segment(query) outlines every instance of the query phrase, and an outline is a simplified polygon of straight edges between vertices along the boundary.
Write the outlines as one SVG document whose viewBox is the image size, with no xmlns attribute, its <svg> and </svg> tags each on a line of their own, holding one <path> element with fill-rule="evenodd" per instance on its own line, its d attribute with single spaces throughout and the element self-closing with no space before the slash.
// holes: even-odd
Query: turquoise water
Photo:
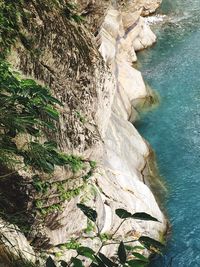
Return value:
<svg viewBox="0 0 200 267">
<path fill-rule="evenodd" d="M 159 107 L 147 113 L 142 115 L 142 120 L 136 125 L 140 132 L 150 143 L 156 152 L 159 169 L 161 174 L 167 182 L 169 189 L 169 193 L 166 200 L 166 206 L 172 226 L 172 235 L 163 257 L 158 258 L 152 262 L 151 267 L 200 267 L 200 0 L 164 0 L 161 12 L 168 14 L 167 22 L 161 25 L 157 25 L 155 29 L 158 37 L 158 42 L 156 46 L 139 54 L 139 60 L 142 65 L 141 70 L 147 83 L 161 95 L 161 102 Z"/>
</svg>

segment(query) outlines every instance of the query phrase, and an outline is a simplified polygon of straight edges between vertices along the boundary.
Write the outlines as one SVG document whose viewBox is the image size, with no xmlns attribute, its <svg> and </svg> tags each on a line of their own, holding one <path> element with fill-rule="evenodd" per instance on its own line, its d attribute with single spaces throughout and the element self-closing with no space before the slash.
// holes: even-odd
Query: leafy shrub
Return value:
<svg viewBox="0 0 200 267">
<path fill-rule="evenodd" d="M 107 235 L 107 238 L 103 238 L 99 231 L 97 223 L 97 212 L 91 208 L 83 204 L 79 204 L 77 205 L 88 219 L 89 220 L 96 225 L 97 232 L 95 237 L 100 239 L 101 243 L 100 247 L 97 252 L 88 247 L 82 246 L 79 243 L 78 246 L 69 245 L 65 247 L 76 251 L 77 255 L 71 258 L 70 262 L 61 261 L 59 266 L 66 267 L 84 267 L 84 263 L 83 258 L 87 258 L 90 262 L 89 267 L 115 267 L 119 266 L 128 267 L 144 267 L 148 265 L 149 259 L 142 254 L 143 249 L 147 249 L 154 253 L 160 253 L 164 247 L 162 243 L 147 236 L 141 236 L 138 238 L 132 239 L 128 241 L 120 241 L 114 238 L 115 235 L 125 221 L 129 219 L 133 219 L 149 221 L 159 222 L 157 219 L 146 213 L 142 212 L 132 214 L 124 209 L 116 209 L 116 214 L 122 221 L 112 235 Z M 108 246 L 114 244 L 118 246 L 115 257 L 111 259 L 104 255 L 101 251 L 103 247 Z M 51 257 L 49 257 L 46 263 L 46 267 L 56 267 L 55 263 Z M 133 246 L 133 243 L 139 241 L 143 246 Z"/>
<path fill-rule="evenodd" d="M 59 118 L 59 114 L 55 106 L 56 104 L 61 105 L 59 101 L 51 95 L 48 89 L 39 85 L 35 81 L 28 79 L 21 79 L 18 73 L 12 73 L 9 64 L 2 60 L 0 62 L 0 129 L 1 127 L 0 136 L 0 164 L 16 164 L 16 159 L 23 158 L 25 164 L 32 166 L 45 172 L 49 172 L 53 171 L 54 165 L 58 165 L 64 162 L 59 154 L 55 149 L 55 145 L 51 142 L 46 142 L 42 144 L 36 139 L 44 134 L 46 128 L 50 130 L 55 129 L 54 121 L 58 121 Z M 15 143 L 14 139 L 17 135 L 24 133 L 30 135 L 37 141 L 29 141 L 26 147 L 18 148 Z"/>
</svg>

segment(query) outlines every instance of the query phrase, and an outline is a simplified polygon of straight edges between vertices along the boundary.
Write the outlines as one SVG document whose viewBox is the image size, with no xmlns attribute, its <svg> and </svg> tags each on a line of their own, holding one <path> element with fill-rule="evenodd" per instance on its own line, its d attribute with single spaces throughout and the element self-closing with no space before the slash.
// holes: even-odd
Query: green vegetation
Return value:
<svg viewBox="0 0 200 267">
<path fill-rule="evenodd" d="M 22 163 L 42 172 L 50 173 L 54 171 L 55 165 L 62 166 L 68 164 L 74 173 L 80 171 L 84 166 L 83 160 L 79 157 L 58 152 L 56 143 L 51 141 L 41 142 L 39 137 L 44 137 L 46 130 L 51 131 L 55 130 L 55 126 L 54 122 L 59 120 L 59 114 L 56 109 L 56 105 L 62 105 L 59 101 L 51 95 L 50 91 L 47 88 L 37 84 L 34 80 L 28 79 L 22 79 L 18 73 L 12 71 L 8 63 L 2 60 L 1 59 L 0 64 L 0 122 L 1 126 L 0 137 L 0 164 L 12 167 L 18 163 Z M 20 134 L 27 134 L 27 142 L 20 146 L 17 146 L 13 139 Z"/>
<path fill-rule="evenodd" d="M 12 70 L 10 65 L 5 60 L 12 46 L 19 37 L 25 48 L 31 50 L 34 43 L 34 39 L 27 36 L 22 32 L 20 22 L 24 25 L 28 25 L 28 15 L 23 8 L 23 0 L 4 0 L 0 2 L 0 156 L 1 178 L 6 178 L 11 176 L 17 172 L 20 168 L 30 169 L 34 172 L 42 174 L 52 174 L 56 166 L 69 166 L 74 174 L 84 168 L 84 160 L 80 157 L 72 155 L 67 155 L 59 151 L 56 143 L 51 140 L 47 140 L 46 133 L 56 131 L 55 123 L 59 121 L 59 113 L 56 107 L 63 104 L 51 95 L 49 89 L 36 83 L 33 79 L 23 79 L 20 74 Z M 138 238 L 123 242 L 115 239 L 115 235 L 124 222 L 129 219 L 135 219 L 148 220 L 157 222 L 157 219 L 145 213 L 137 213 L 133 214 L 121 209 L 116 210 L 116 214 L 123 220 L 112 235 L 106 234 L 100 234 L 97 222 L 97 212 L 91 208 L 79 203 L 78 206 L 88 219 L 87 227 L 84 233 L 90 233 L 93 231 L 96 238 L 98 238 L 101 244 L 98 252 L 94 252 L 91 248 L 82 246 L 77 240 L 71 239 L 68 243 L 60 245 L 62 249 L 74 249 L 77 253 L 76 257 L 72 257 L 69 263 L 61 260 L 61 266 L 83 266 L 82 257 L 91 260 L 91 267 L 99 266 L 108 267 L 121 266 L 142 267 L 147 265 L 148 259 L 138 252 L 138 246 L 132 246 L 132 243 L 138 241 L 146 248 L 153 252 L 159 253 L 163 246 L 161 243 L 146 236 L 142 236 Z M 57 190 L 60 202 L 45 208 L 45 200 L 41 199 L 34 200 L 35 208 L 43 216 L 62 209 L 61 204 L 65 201 L 79 195 L 84 186 L 67 191 L 62 183 L 57 183 Z M 18 225 L 25 234 L 30 230 L 25 210 L 11 215 L 6 214 L 1 202 L 1 216 L 13 223 Z M 38 174 L 33 177 L 32 185 L 38 194 L 47 194 L 51 188 L 51 184 L 46 180 L 42 180 Z M 67 18 L 79 23 L 84 19 L 77 13 L 77 9 L 74 4 L 67 2 L 63 11 Z M 115 259 L 110 259 L 100 252 L 102 248 L 109 245 L 114 242 L 118 247 Z M 85 183 L 93 172 L 97 162 L 90 161 L 90 171 L 82 178 Z M 26 267 L 34 266 L 34 264 L 20 260 L 13 263 L 15 267 L 22 266 Z M 46 263 L 46 267 L 56 267 L 54 261 L 49 257 Z M 77 111 L 77 116 L 83 124 L 86 119 Z M 60 2 L 56 0 L 50 2 L 58 6 Z M 6 202 L 6 196 L 1 195 L 1 201 L 4 197 Z"/>
<path fill-rule="evenodd" d="M 36 42 L 35 38 L 29 36 L 23 28 L 27 28 L 30 23 L 30 13 L 24 7 L 27 1 L 23 0 L 2 0 L 0 3 L 0 59 L 5 59 L 9 52 L 12 45 L 14 45 L 17 39 L 20 40 L 24 47 L 32 52 L 34 51 L 33 55 L 37 54 L 39 51 L 34 49 L 34 45 Z M 78 23 L 80 23 L 84 20 L 82 16 L 79 15 L 77 9 L 76 5 L 72 2 L 66 2 L 62 0 L 44 0 L 42 4 L 45 11 L 50 12 L 55 8 L 59 10 L 67 19 L 72 20 Z"/>
<path fill-rule="evenodd" d="M 94 232 L 96 229 L 96 227 L 94 223 L 89 219 L 87 221 L 87 228 L 83 231 L 87 234 L 90 234 Z"/>
<path fill-rule="evenodd" d="M 89 161 L 90 166 L 91 168 L 89 172 L 84 176 L 83 175 L 83 180 L 86 181 L 92 176 L 97 164 L 95 161 Z"/>
<path fill-rule="evenodd" d="M 80 23 L 84 21 L 84 18 L 80 15 L 79 15 L 77 11 L 77 7 L 75 3 L 71 2 L 67 2 L 65 5 L 64 10 L 63 9 L 64 14 L 68 19 L 73 20 L 78 23 Z"/>
<path fill-rule="evenodd" d="M 112 238 L 111 234 L 105 233 L 104 234 L 100 234 L 99 238 L 100 238 L 102 242 L 104 242 L 112 239 Z"/>
<path fill-rule="evenodd" d="M 61 203 L 56 203 L 58 204 L 54 204 L 48 207 L 38 207 L 38 209 L 42 216 L 45 216 L 51 213 L 61 211 L 62 209 L 61 205 L 59 204 Z"/>
<path fill-rule="evenodd" d="M 67 189 L 67 181 L 55 181 L 50 183 L 48 180 L 41 180 L 39 176 L 35 175 L 33 178 L 33 180 L 32 184 L 34 188 L 38 194 L 38 198 L 35 202 L 35 206 L 36 210 L 37 211 L 43 216 L 45 216 L 52 212 L 59 211 L 63 210 L 62 209 L 64 201 L 69 201 L 73 198 L 79 195 L 85 188 L 87 184 L 85 178 L 85 176 L 82 177 L 82 181 L 79 187 L 72 189 Z M 57 196 L 59 200 L 59 202 L 48 207 L 44 207 L 46 202 L 49 197 L 48 192 L 49 192 L 53 189 L 52 194 L 53 194 Z M 91 168 L 88 173 L 90 177 L 94 169 Z M 44 200 L 45 198 L 46 196 L 46 200 Z M 77 170 L 76 168 L 74 171 Z"/>
<path fill-rule="evenodd" d="M 16 4 L 15 0 L 13 4 L 11 1 L 1 1 L 0 4 L 0 48 L 1 46 L 0 55 L 1 57 L 5 57 L 7 53 L 8 53 L 11 45 L 14 44 L 19 33 L 18 18 L 19 20 L 19 12 L 17 12 Z M 19 3 L 20 5 L 20 0 Z"/>
<path fill-rule="evenodd" d="M 35 201 L 35 205 L 38 209 L 42 209 L 42 208 L 44 204 L 43 200 L 37 200 Z"/>
<path fill-rule="evenodd" d="M 95 168 L 97 164 L 96 161 L 90 161 L 89 164 L 90 162 L 90 166 L 93 170 Z"/>
<path fill-rule="evenodd" d="M 71 249 L 75 250 L 79 248 L 81 245 L 76 239 L 72 238 L 69 240 L 69 242 L 59 245 L 59 248 L 63 250 L 67 249 Z"/>
<path fill-rule="evenodd" d="M 4 60 L 10 51 L 11 46 L 15 44 L 16 40 L 18 39 L 21 41 L 25 48 L 31 50 L 33 46 L 34 40 L 34 39 L 26 35 L 22 29 L 22 25 L 26 27 L 29 25 L 29 21 L 30 13 L 24 10 L 24 0 L 2 0 L 0 3 L 0 58 Z"/>
<path fill-rule="evenodd" d="M 39 211 L 42 217 L 52 212 L 61 211 L 63 201 L 68 200 L 78 195 L 82 189 L 82 187 L 72 190 L 61 190 L 61 185 L 58 191 L 61 204 L 55 204 L 47 208 L 43 207 L 42 194 L 47 194 L 52 185 L 48 182 L 48 178 L 54 171 L 56 166 L 64 166 L 68 165 L 74 174 L 85 167 L 84 160 L 80 157 L 73 155 L 68 155 L 59 151 L 55 142 L 47 139 L 47 133 L 52 133 L 56 131 L 56 124 L 59 120 L 59 113 L 56 107 L 62 105 L 60 101 L 53 97 L 50 91 L 47 87 L 39 85 L 33 79 L 26 79 L 12 69 L 9 63 L 6 62 L 6 58 L 10 51 L 11 47 L 19 39 L 24 46 L 31 51 L 34 43 L 33 38 L 29 38 L 23 29 L 29 26 L 30 13 L 22 7 L 25 5 L 23 0 L 4 0 L 0 2 L 0 129 L 0 179 L 17 177 L 18 170 L 23 169 L 33 173 L 38 173 L 33 178 L 32 186 L 40 196 L 41 199 L 35 200 L 35 212 Z M 9 213 L 6 207 L 11 207 L 12 201 L 7 197 L 5 192 L 2 190 L 0 200 L 0 211 L 3 218 L 19 226 L 24 233 L 28 233 L 30 227 L 28 227 L 28 218 L 25 210 L 20 214 L 17 207 L 16 212 Z M 52 5 L 62 8 L 61 1 L 56 1 L 52 0 Z M 17 182 L 21 188 L 20 181 Z M 46 7 L 45 0 L 43 5 Z"/>
<path fill-rule="evenodd" d="M 35 81 L 28 79 L 22 79 L 18 73 L 13 72 L 8 64 L 4 61 L 0 61 L 0 123 L 1 127 L 0 136 L 0 164 L 12 167 L 18 163 L 23 163 L 36 169 L 42 171 L 49 173 L 53 171 L 55 165 L 65 165 L 69 160 L 65 156 L 58 152 L 57 152 L 55 143 L 49 142 L 39 143 L 39 137 L 44 136 L 46 128 L 50 131 L 55 129 L 54 122 L 59 120 L 59 114 L 55 107 L 56 104 L 61 105 L 61 103 L 51 95 L 48 89 L 39 85 Z M 17 145 L 14 139 L 20 134 L 27 134 L 27 140 L 21 145 Z"/>
<path fill-rule="evenodd" d="M 60 182 L 53 183 L 57 185 L 57 189 L 56 193 L 58 194 L 59 202 L 45 208 L 46 200 L 38 199 L 35 202 L 35 207 L 37 211 L 39 211 L 42 216 L 45 216 L 49 214 L 50 213 L 57 211 L 62 211 L 62 205 L 65 201 L 69 201 L 73 198 L 79 195 L 84 188 L 85 186 L 85 184 L 77 188 L 69 190 L 66 190 L 64 186 L 64 183 Z M 48 182 L 45 182 L 37 181 L 37 185 L 36 188 L 38 188 L 40 193 L 45 192 L 43 193 L 47 193 L 50 188 Z M 46 186 L 47 184 L 47 188 Z"/>
<path fill-rule="evenodd" d="M 62 183 L 58 184 L 57 188 L 58 190 L 60 202 L 61 200 L 62 202 L 66 200 L 68 200 L 68 201 L 73 198 L 79 195 L 82 190 L 84 189 L 85 185 L 84 183 L 83 185 L 79 187 L 74 189 L 68 190 L 65 189 Z"/>
<path fill-rule="evenodd" d="M 25 261 L 22 259 L 18 259 L 20 260 L 14 260 L 10 263 L 13 264 L 9 266 L 16 267 L 36 267 L 36 264 L 35 264 L 30 261 Z"/>
<path fill-rule="evenodd" d="M 116 214 L 122 221 L 112 235 L 106 234 L 100 234 L 99 229 L 97 223 L 97 219 L 98 215 L 96 211 L 91 208 L 86 206 L 83 204 L 79 204 L 77 205 L 86 216 L 90 223 L 88 225 L 86 230 L 94 231 L 95 237 L 99 239 L 101 244 L 97 252 L 88 247 L 82 246 L 77 240 L 71 239 L 68 243 L 58 246 L 62 249 L 70 249 L 76 251 L 76 256 L 71 258 L 69 262 L 61 261 L 60 263 L 62 267 L 64 266 L 71 267 L 69 266 L 77 267 L 84 266 L 84 258 L 90 261 L 89 267 L 146 267 L 149 263 L 149 259 L 142 254 L 145 248 L 146 249 L 154 253 L 160 253 L 164 247 L 162 243 L 147 236 L 141 236 L 137 238 L 131 238 L 127 241 L 121 241 L 117 238 L 114 237 L 122 225 L 129 219 L 135 219 L 153 221 L 159 223 L 159 221 L 155 218 L 150 215 L 143 212 L 131 214 L 131 213 L 123 209 L 117 209 Z M 103 247 L 107 246 L 115 244 L 117 248 L 115 256 L 111 259 L 105 256 L 101 251 Z M 52 258 L 50 256 L 46 263 L 46 267 L 54 267 L 56 266 Z M 143 245 L 137 246 L 139 245 L 133 246 L 134 242 L 139 242 Z"/>
<path fill-rule="evenodd" d="M 85 123 L 86 122 L 86 118 L 79 112 L 77 110 L 76 115 L 79 119 L 81 123 Z"/>
<path fill-rule="evenodd" d="M 55 107 L 62 104 L 56 98 L 52 97 L 49 90 L 45 87 L 37 84 L 34 80 L 21 78 L 19 74 L 13 71 L 7 62 L 4 60 L 9 52 L 11 47 L 16 41 L 18 37 L 27 49 L 31 48 L 32 40 L 26 37 L 22 30 L 23 26 L 27 27 L 30 14 L 23 9 L 24 1 L 22 0 L 18 1 L 4 0 L 0 4 L 0 86 L 0 122 L 1 126 L 0 137 L 0 164 L 15 170 L 16 164 L 24 164 L 42 172 L 50 173 L 54 171 L 55 165 L 63 166 L 68 163 L 74 173 L 83 168 L 83 163 L 81 158 L 73 155 L 66 155 L 58 152 L 55 142 L 41 142 L 39 138 L 45 136 L 45 130 L 51 131 L 55 130 L 54 122 L 59 120 L 59 114 Z M 13 138 L 23 133 L 30 135 L 26 138 L 30 139 L 21 147 L 17 146 Z M 65 5 L 70 11 L 71 17 L 75 19 L 75 15 L 76 5 L 67 2 Z M 61 1 L 64 6 L 64 1 L 52 0 L 51 4 L 58 6 Z"/>
<path fill-rule="evenodd" d="M 48 181 L 44 181 L 40 180 L 39 175 L 38 177 L 37 175 L 33 177 L 33 186 L 38 193 L 43 193 L 43 194 L 47 193 L 50 186 L 50 183 Z"/>
<path fill-rule="evenodd" d="M 81 157 L 79 157 L 72 155 L 65 155 L 65 159 L 67 164 L 69 164 L 73 172 L 75 173 L 81 170 L 82 168 L 83 170 L 84 165 L 83 161 Z"/>
</svg>

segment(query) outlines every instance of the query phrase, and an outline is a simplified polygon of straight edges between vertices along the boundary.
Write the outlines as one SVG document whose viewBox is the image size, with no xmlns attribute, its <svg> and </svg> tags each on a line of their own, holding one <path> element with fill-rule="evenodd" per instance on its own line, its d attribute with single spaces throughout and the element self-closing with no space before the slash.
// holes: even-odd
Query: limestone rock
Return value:
<svg viewBox="0 0 200 267">
<path fill-rule="evenodd" d="M 160 5 L 162 1 L 162 0 L 129 0 L 124 0 L 123 3 L 124 3 L 124 7 L 126 10 L 127 11 L 132 12 L 137 10 L 141 10 L 143 16 L 147 16 L 155 12 L 156 10 Z"/>
<path fill-rule="evenodd" d="M 96 35 L 99 31 L 101 24 L 103 23 L 108 10 L 113 7 L 123 12 L 123 11 L 131 13 L 134 13 L 135 11 L 139 11 L 143 17 L 151 14 L 155 12 L 160 5 L 162 1 L 163 0 L 122 0 L 118 1 L 110 0 L 75 0 L 74 2 L 76 3 L 78 10 L 79 14 L 83 16 L 84 19 L 86 19 L 91 31 Z"/>
<path fill-rule="evenodd" d="M 20 231 L 20 229 L 16 226 L 8 223 L 0 219 L 0 266 L 4 267 L 11 266 L 13 262 L 18 261 L 25 259 L 28 261 L 32 262 L 36 262 L 36 255 L 33 249 L 25 237 Z"/>
<path fill-rule="evenodd" d="M 132 212 L 146 212 L 159 219 L 160 223 L 155 222 L 129 221 L 123 226 L 117 234 L 124 239 L 142 234 L 158 239 L 166 231 L 166 220 L 159 207 L 150 189 L 145 182 L 144 171 L 150 151 L 146 143 L 129 120 L 134 118 L 136 113 L 134 105 L 136 100 L 147 98 L 149 93 L 144 83 L 141 73 L 132 67 L 132 62 L 136 61 L 136 51 L 153 44 L 156 38 L 141 16 L 141 12 L 147 14 L 155 11 L 161 1 L 124 1 L 119 5 L 115 5 L 110 1 L 95 1 L 83 0 L 77 1 L 79 14 L 85 17 L 91 32 L 85 27 L 66 17 L 59 8 L 49 9 L 48 4 L 45 0 L 41 7 L 41 0 L 30 0 L 25 3 L 24 9 L 30 13 L 29 23 L 20 25 L 24 32 L 33 38 L 33 44 L 30 50 L 19 40 L 13 48 L 8 59 L 12 66 L 26 76 L 34 78 L 38 82 L 49 86 L 52 92 L 64 105 L 60 110 L 60 120 L 57 125 L 58 132 L 47 132 L 47 136 L 57 142 L 61 151 L 81 156 L 86 164 L 82 171 L 75 174 L 71 172 L 69 168 L 58 168 L 50 177 L 40 174 L 44 182 L 49 182 L 50 186 L 46 194 L 36 194 L 33 187 L 33 177 L 37 173 L 19 172 L 5 182 L 0 181 L 0 192 L 6 196 L 10 205 L 7 209 L 8 213 L 19 212 L 24 210 L 30 230 L 28 237 L 32 245 L 46 250 L 67 242 L 72 238 L 79 238 L 84 245 L 87 241 L 84 231 L 87 227 L 87 219 L 77 207 L 77 203 L 83 202 L 90 206 L 98 211 L 98 226 L 102 233 L 113 233 L 119 223 L 119 219 L 115 216 L 115 209 L 122 207 Z M 81 179 L 89 173 L 89 160 L 97 161 L 97 168 L 86 186 Z M 61 185 L 65 193 L 70 191 L 73 197 L 60 201 L 59 189 L 60 181 L 65 183 Z M 38 214 L 38 206 L 42 209 L 46 208 L 51 211 L 44 217 Z M 91 245 L 95 250 L 100 246 L 97 239 Z M 113 255 L 114 250 L 108 247 L 105 252 L 109 255 Z M 70 257 L 72 251 L 67 251 L 66 257 Z M 80 192 L 73 194 L 78 187 Z M 61 203 L 61 209 L 55 209 Z M 98 33 L 96 38 L 91 34 Z M 15 234 L 9 238 L 15 238 Z M 8 185 L 10 190 L 7 194 Z"/>
</svg>

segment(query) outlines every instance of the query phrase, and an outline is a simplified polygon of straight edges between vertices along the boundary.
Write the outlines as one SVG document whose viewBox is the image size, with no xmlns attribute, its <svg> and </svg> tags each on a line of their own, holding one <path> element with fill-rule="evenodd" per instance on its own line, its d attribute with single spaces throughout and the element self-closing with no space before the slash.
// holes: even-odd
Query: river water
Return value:
<svg viewBox="0 0 200 267">
<path fill-rule="evenodd" d="M 139 61 L 141 65 L 141 70 L 147 83 L 159 93 L 160 97 L 160 105 L 155 109 L 142 115 L 142 120 L 136 124 L 139 131 L 149 142 L 155 150 L 160 173 L 166 181 L 169 191 L 166 201 L 166 207 L 172 226 L 172 234 L 163 257 L 158 258 L 152 262 L 151 267 L 200 267 L 200 0 L 164 0 L 160 11 L 168 15 L 165 23 L 154 26 L 158 39 L 157 44 L 152 48 L 139 53 Z"/>
</svg>

